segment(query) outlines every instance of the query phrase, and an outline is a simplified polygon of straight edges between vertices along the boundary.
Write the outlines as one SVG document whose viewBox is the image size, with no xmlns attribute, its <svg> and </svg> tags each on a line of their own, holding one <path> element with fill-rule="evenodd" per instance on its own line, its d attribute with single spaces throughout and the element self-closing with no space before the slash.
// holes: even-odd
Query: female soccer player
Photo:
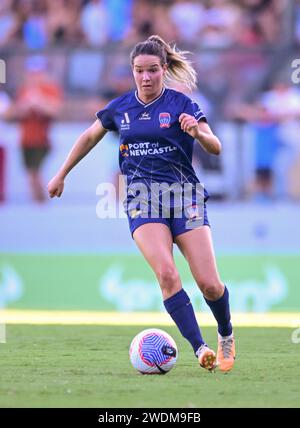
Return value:
<svg viewBox="0 0 300 428">
<path fill-rule="evenodd" d="M 104 136 L 109 131 L 118 131 L 120 138 L 119 162 L 121 170 L 127 181 L 127 191 L 126 210 L 132 236 L 141 252 L 154 271 L 160 285 L 165 307 L 184 337 L 190 342 L 201 366 L 209 371 L 218 365 L 221 371 L 230 371 L 234 365 L 235 348 L 230 315 L 228 290 L 219 278 L 213 248 L 210 228 L 205 205 L 208 195 L 204 189 L 201 201 L 201 186 L 192 166 L 192 147 L 195 139 L 208 152 L 218 155 L 221 150 L 221 143 L 211 130 L 203 113 L 199 106 L 184 94 L 168 88 L 176 81 L 192 89 L 196 84 L 196 73 L 183 52 L 168 44 L 158 36 L 151 36 L 144 42 L 137 44 L 131 53 L 131 63 L 137 90 L 129 92 L 115 99 L 96 114 L 97 118 L 93 125 L 80 135 L 62 166 L 54 178 L 47 184 L 50 197 L 60 197 L 64 188 L 64 179 L 71 170 Z M 184 290 L 173 257 L 173 242 L 175 242 L 187 260 L 193 276 L 218 324 L 218 348 L 217 355 L 205 342 L 201 334 L 190 299 Z M 164 194 L 171 188 L 177 191 L 172 193 L 167 203 L 163 201 Z M 185 190 L 191 188 L 191 191 L 186 198 Z M 180 196 L 178 200 L 178 188 Z"/>
</svg>

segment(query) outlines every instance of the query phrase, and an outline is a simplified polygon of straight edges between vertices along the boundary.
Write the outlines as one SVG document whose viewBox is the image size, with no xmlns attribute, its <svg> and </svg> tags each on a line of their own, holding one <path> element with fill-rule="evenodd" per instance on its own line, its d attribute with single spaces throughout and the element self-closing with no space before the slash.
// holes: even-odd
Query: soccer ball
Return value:
<svg viewBox="0 0 300 428">
<path fill-rule="evenodd" d="M 173 368 L 176 362 L 178 354 L 176 343 L 170 335 L 164 331 L 159 329 L 146 329 L 135 336 L 131 343 L 129 351 L 130 360 L 134 368 L 142 374 L 165 374 Z"/>
</svg>

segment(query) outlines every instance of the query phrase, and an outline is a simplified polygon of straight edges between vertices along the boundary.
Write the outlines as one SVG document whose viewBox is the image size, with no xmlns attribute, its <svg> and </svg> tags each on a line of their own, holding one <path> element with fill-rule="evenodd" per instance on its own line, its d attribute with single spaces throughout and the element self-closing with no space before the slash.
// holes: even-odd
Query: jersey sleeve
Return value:
<svg viewBox="0 0 300 428">
<path fill-rule="evenodd" d="M 96 113 L 96 117 L 100 120 L 103 127 L 107 130 L 112 131 L 116 131 L 118 130 L 114 119 L 115 119 L 115 102 L 111 101 L 106 107 L 100 110 Z"/>
<path fill-rule="evenodd" d="M 198 122 L 201 121 L 207 122 L 207 119 L 204 113 L 200 107 L 198 103 L 190 99 L 189 99 L 185 102 L 184 106 L 184 110 L 183 113 L 186 113 L 195 117 L 195 118 Z"/>
</svg>

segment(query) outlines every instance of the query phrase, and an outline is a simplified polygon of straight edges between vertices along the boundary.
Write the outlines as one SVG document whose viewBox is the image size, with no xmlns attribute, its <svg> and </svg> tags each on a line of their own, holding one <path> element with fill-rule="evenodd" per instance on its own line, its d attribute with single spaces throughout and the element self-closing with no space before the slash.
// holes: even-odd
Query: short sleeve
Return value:
<svg viewBox="0 0 300 428">
<path fill-rule="evenodd" d="M 198 104 L 198 103 L 190 99 L 188 99 L 185 104 L 184 109 L 184 113 L 186 113 L 191 115 L 195 117 L 195 118 L 198 122 L 201 121 L 207 122 L 207 119 L 204 113 Z"/>
<path fill-rule="evenodd" d="M 116 131 L 118 130 L 114 119 L 115 115 L 115 105 L 114 101 L 112 101 L 103 109 L 102 109 L 96 113 L 96 117 L 100 120 L 103 127 L 107 130 L 112 131 Z"/>
</svg>

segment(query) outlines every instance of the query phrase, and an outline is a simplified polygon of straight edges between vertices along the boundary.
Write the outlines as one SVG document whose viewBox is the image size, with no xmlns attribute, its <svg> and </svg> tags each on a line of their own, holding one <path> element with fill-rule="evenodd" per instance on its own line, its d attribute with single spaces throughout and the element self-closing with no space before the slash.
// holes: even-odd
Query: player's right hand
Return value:
<svg viewBox="0 0 300 428">
<path fill-rule="evenodd" d="M 62 195 L 64 188 L 64 179 L 57 175 L 50 180 L 50 181 L 47 186 L 49 195 L 52 198 L 56 196 L 59 197 Z"/>
</svg>

